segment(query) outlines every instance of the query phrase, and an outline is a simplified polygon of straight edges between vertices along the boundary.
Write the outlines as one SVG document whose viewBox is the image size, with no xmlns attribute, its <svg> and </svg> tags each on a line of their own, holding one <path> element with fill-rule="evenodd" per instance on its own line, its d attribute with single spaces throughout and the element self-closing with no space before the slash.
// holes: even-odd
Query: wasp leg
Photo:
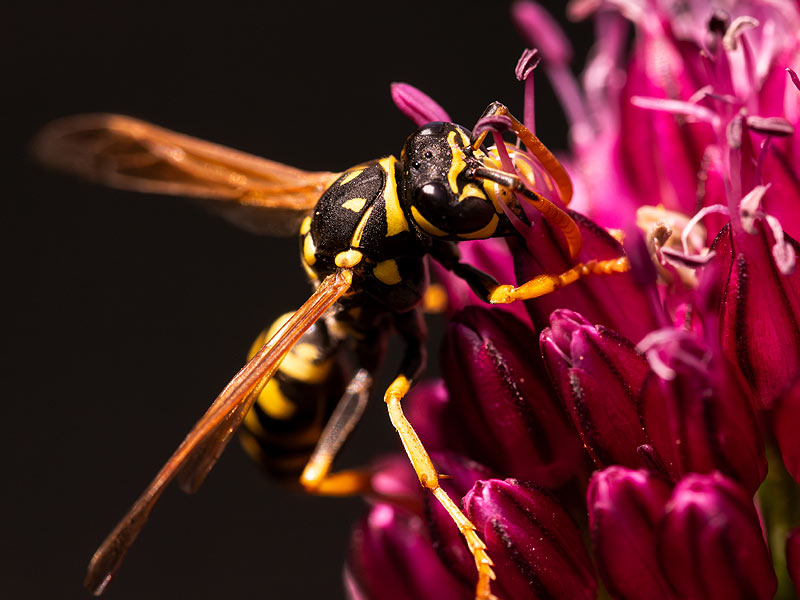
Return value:
<svg viewBox="0 0 800 600">
<path fill-rule="evenodd" d="M 456 243 L 443 241 L 437 241 L 430 251 L 431 256 L 445 268 L 466 282 L 478 297 L 488 302 L 492 292 L 500 286 L 495 278 L 481 270 L 469 264 L 460 261 L 461 255 Z"/>
<path fill-rule="evenodd" d="M 578 264 L 561 274 L 542 274 L 518 287 L 506 284 L 499 284 L 494 278 L 482 271 L 468 264 L 459 261 L 460 255 L 456 246 L 449 242 L 442 242 L 432 249 L 431 254 L 444 267 L 465 281 L 480 298 L 491 303 L 507 303 L 534 298 L 551 293 L 588 275 L 606 275 L 625 272 L 631 268 L 627 257 L 599 261 L 594 260 Z"/>
<path fill-rule="evenodd" d="M 546 274 L 540 275 L 517 287 L 510 285 L 500 285 L 495 288 L 488 297 L 488 301 L 492 303 L 507 303 L 539 297 L 551 293 L 588 275 L 606 275 L 627 272 L 630 268 L 628 257 L 600 261 L 594 260 L 585 263 L 580 263 L 561 274 Z"/>
<path fill-rule="evenodd" d="M 447 293 L 442 284 L 432 283 L 427 288 L 423 297 L 421 305 L 424 312 L 430 314 L 437 314 L 445 312 L 448 300 L 447 297 Z"/>
<path fill-rule="evenodd" d="M 398 375 L 386 391 L 384 397 L 391 421 L 400 436 L 402 443 L 422 486 L 430 490 L 451 517 L 466 541 L 469 549 L 474 558 L 478 573 L 478 581 L 475 594 L 477 600 L 490 600 L 495 598 L 490 592 L 490 582 L 497 577 L 492 569 L 493 563 L 487 553 L 485 544 L 478 535 L 473 524 L 439 484 L 439 475 L 421 441 L 403 412 L 401 401 L 409 389 L 413 380 L 420 374 L 425 358 L 424 343 L 425 331 L 419 310 L 415 310 L 395 317 L 398 333 L 404 337 L 407 344 L 407 350 Z"/>
<path fill-rule="evenodd" d="M 367 469 L 353 469 L 330 474 L 331 465 L 337 453 L 362 416 L 367 403 L 373 380 L 368 370 L 361 368 L 351 380 L 328 422 L 300 478 L 301 485 L 310 493 L 322 495 L 343 496 L 370 492 L 371 471 Z"/>
</svg>

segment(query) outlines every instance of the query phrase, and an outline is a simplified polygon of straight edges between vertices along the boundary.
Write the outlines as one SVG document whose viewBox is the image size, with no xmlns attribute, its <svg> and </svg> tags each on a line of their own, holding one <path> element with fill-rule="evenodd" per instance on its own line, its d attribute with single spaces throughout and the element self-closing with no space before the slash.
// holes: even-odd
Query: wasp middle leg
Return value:
<svg viewBox="0 0 800 600">
<path fill-rule="evenodd" d="M 300 478 L 301 485 L 310 493 L 321 495 L 342 496 L 367 493 L 371 490 L 372 472 L 369 468 L 353 469 L 330 473 L 331 466 L 335 457 L 363 414 L 372 386 L 373 377 L 367 369 L 360 369 L 351 380 L 337 406 L 330 418 Z"/>
</svg>

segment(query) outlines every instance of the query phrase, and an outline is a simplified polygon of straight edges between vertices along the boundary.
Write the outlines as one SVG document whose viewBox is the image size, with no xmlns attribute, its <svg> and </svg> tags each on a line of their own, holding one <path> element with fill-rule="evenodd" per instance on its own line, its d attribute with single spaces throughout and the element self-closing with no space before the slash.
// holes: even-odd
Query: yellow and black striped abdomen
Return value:
<svg viewBox="0 0 800 600">
<path fill-rule="evenodd" d="M 324 322 L 320 321 L 306 332 L 283 360 L 276 374 L 262 391 L 250 412 L 246 415 L 240 435 L 241 442 L 247 453 L 264 467 L 271 476 L 288 483 L 296 481 L 312 452 L 332 411 L 343 393 L 346 383 L 346 371 L 338 351 L 339 346 L 327 333 Z M 288 313 L 278 319 L 256 339 L 249 354 L 251 358 L 292 314 Z"/>
</svg>

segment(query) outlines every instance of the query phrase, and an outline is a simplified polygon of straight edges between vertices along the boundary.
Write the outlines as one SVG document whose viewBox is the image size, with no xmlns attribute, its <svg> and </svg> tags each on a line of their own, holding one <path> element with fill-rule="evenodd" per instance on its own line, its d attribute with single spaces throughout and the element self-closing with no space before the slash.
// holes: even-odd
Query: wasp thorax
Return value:
<svg viewBox="0 0 800 600">
<path fill-rule="evenodd" d="M 402 151 L 403 173 L 401 184 L 401 200 L 412 221 L 424 232 L 435 237 L 455 239 L 473 239 L 490 237 L 495 233 L 499 218 L 492 203 L 488 199 L 481 181 L 474 177 L 470 164 L 474 160 L 466 150 L 470 145 L 469 131 L 456 124 L 444 122 L 433 122 L 422 127 L 408 138 Z"/>
</svg>

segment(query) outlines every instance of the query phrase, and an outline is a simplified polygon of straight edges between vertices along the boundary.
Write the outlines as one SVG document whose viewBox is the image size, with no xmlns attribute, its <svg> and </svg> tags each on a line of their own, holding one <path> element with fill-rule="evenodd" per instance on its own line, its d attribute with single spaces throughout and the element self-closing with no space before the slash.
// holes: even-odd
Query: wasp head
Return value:
<svg viewBox="0 0 800 600">
<path fill-rule="evenodd" d="M 483 151 L 472 152 L 469 131 L 458 125 L 446 122 L 432 122 L 420 128 L 407 139 L 402 151 L 403 174 L 400 184 L 400 196 L 405 210 L 417 227 L 428 235 L 446 239 L 477 239 L 506 234 L 497 231 L 500 218 L 494 205 L 488 198 L 481 181 L 474 174 L 474 169 L 482 164 L 477 154 L 483 155 Z"/>
</svg>

